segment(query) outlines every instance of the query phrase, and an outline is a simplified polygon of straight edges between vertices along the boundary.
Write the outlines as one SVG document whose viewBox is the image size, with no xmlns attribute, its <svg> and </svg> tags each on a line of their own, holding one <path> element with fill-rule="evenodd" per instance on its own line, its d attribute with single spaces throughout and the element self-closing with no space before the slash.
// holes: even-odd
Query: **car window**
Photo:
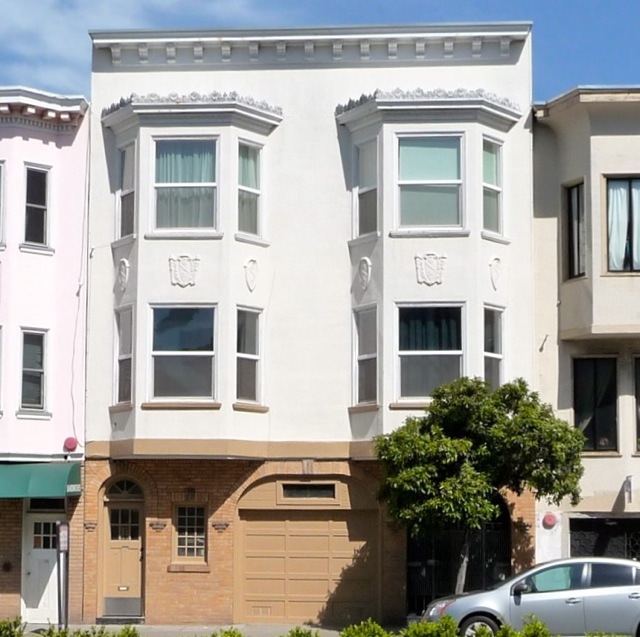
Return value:
<svg viewBox="0 0 640 637">
<path fill-rule="evenodd" d="M 530 586 L 532 592 L 545 592 L 569 590 L 581 587 L 581 578 L 583 567 L 582 562 L 573 564 L 551 567 L 530 576 L 527 582 Z"/>
<path fill-rule="evenodd" d="M 618 564 L 600 563 L 591 563 L 591 587 L 629 586 L 634 584 L 634 573 L 635 569 L 631 566 Z"/>
</svg>

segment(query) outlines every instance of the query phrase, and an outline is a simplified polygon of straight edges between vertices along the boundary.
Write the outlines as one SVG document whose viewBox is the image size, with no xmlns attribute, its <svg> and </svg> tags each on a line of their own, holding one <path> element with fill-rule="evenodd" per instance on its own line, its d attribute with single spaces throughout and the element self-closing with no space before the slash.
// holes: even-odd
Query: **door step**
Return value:
<svg viewBox="0 0 640 637">
<path fill-rule="evenodd" d="M 144 624 L 145 620 L 144 616 L 104 616 L 96 618 L 96 625 L 107 625 L 111 624 L 116 625 L 135 625 Z"/>
</svg>

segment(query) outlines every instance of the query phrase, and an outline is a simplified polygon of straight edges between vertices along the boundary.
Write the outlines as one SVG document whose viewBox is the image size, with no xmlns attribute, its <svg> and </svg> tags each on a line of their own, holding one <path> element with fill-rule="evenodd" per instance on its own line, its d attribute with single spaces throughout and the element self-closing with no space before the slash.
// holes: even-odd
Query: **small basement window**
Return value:
<svg viewBox="0 0 640 637">
<path fill-rule="evenodd" d="M 284 498 L 324 498 L 335 499 L 335 484 L 307 483 L 298 483 L 294 484 L 282 484 Z"/>
</svg>

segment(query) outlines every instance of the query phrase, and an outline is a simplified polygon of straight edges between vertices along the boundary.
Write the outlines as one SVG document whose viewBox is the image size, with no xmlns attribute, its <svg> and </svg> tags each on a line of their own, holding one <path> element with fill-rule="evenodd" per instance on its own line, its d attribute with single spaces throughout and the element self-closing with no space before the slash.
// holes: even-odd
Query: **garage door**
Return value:
<svg viewBox="0 0 640 637">
<path fill-rule="evenodd" d="M 243 511 L 240 517 L 241 531 L 240 598 L 242 622 L 286 622 L 291 623 L 314 622 L 345 624 L 378 617 L 378 553 L 377 544 L 378 526 L 375 513 L 368 511 L 273 511 Z"/>
</svg>

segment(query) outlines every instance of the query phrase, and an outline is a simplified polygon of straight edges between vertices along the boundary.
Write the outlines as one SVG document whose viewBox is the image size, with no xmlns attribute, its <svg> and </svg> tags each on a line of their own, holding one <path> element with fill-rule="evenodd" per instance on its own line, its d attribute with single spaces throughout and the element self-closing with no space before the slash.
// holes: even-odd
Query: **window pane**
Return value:
<svg viewBox="0 0 640 637">
<path fill-rule="evenodd" d="M 46 206 L 46 194 L 47 172 L 29 169 L 27 171 L 27 188 L 26 203 L 44 207 Z"/>
<path fill-rule="evenodd" d="M 118 402 L 131 402 L 132 395 L 131 394 L 131 381 L 132 361 L 130 357 L 126 359 L 123 359 L 118 362 Z"/>
<path fill-rule="evenodd" d="M 215 142 L 206 140 L 165 140 L 156 142 L 156 183 L 215 183 Z"/>
<path fill-rule="evenodd" d="M 484 312 L 484 351 L 496 354 L 501 354 L 501 313 L 495 310 L 485 309 Z"/>
<path fill-rule="evenodd" d="M 134 208 L 135 194 L 132 192 L 121 196 L 120 223 L 120 236 L 124 237 L 133 234 L 134 230 Z"/>
<path fill-rule="evenodd" d="M 186 228 L 213 227 L 214 223 L 215 201 L 215 187 L 169 187 L 157 189 L 156 210 L 156 227 L 161 228 Z"/>
<path fill-rule="evenodd" d="M 117 322 L 119 341 L 119 354 L 124 355 L 131 354 L 132 350 L 132 312 L 129 310 L 125 311 L 117 312 Z"/>
<path fill-rule="evenodd" d="M 257 401 L 257 371 L 258 361 L 254 359 L 238 358 L 237 361 L 237 398 L 240 399 L 253 401 Z"/>
<path fill-rule="evenodd" d="M 359 193 L 358 200 L 358 234 L 361 235 L 377 231 L 377 190 L 374 189 Z"/>
<path fill-rule="evenodd" d="M 134 147 L 132 144 L 121 151 L 121 191 L 129 191 L 134 189 Z"/>
<path fill-rule="evenodd" d="M 356 317 L 358 340 L 358 354 L 361 355 L 375 354 L 377 351 L 377 312 L 375 308 L 357 312 Z"/>
<path fill-rule="evenodd" d="M 22 377 L 22 399 L 21 403 L 22 407 L 41 408 L 43 407 L 43 376 L 42 372 L 32 372 L 24 371 Z"/>
<path fill-rule="evenodd" d="M 238 323 L 237 328 L 237 353 L 258 355 L 258 325 L 259 313 L 253 312 L 243 310 L 239 310 L 237 316 Z"/>
<path fill-rule="evenodd" d="M 176 527 L 177 535 L 177 555 L 181 557 L 204 557 L 206 540 L 205 512 L 203 507 L 178 507 L 177 514 L 177 523 Z"/>
<path fill-rule="evenodd" d="M 536 574 L 531 577 L 534 584 L 534 590 L 538 592 L 545 592 L 567 590 L 573 588 L 572 583 L 578 581 L 577 573 L 581 571 L 582 565 L 577 565 L 562 566 L 551 568 Z"/>
<path fill-rule="evenodd" d="M 640 452 L 640 358 L 635 358 L 635 397 L 636 405 L 635 403 L 636 411 L 636 450 Z"/>
<path fill-rule="evenodd" d="M 254 189 L 259 189 L 259 150 L 258 148 L 240 144 L 239 149 L 239 185 Z"/>
<path fill-rule="evenodd" d="M 238 225 L 239 231 L 256 235 L 258 234 L 258 202 L 259 198 L 258 194 L 246 191 L 239 190 L 238 195 L 238 215 L 239 213 Z"/>
<path fill-rule="evenodd" d="M 485 188 L 483 192 L 483 226 L 485 230 L 487 230 L 498 233 L 500 232 L 500 192 Z"/>
<path fill-rule="evenodd" d="M 499 186 L 498 157 L 498 146 L 487 141 L 484 141 L 483 146 L 483 182 L 495 186 Z"/>
<path fill-rule="evenodd" d="M 601 563 L 592 563 L 591 568 L 591 588 L 601 587 L 624 586 L 630 586 L 634 585 L 634 570 L 632 566 Z"/>
<path fill-rule="evenodd" d="M 399 174 L 400 179 L 404 181 L 445 180 L 460 180 L 459 139 L 454 137 L 423 137 L 421 138 L 402 138 L 399 142 L 400 155 L 399 160 L 400 167 Z"/>
<path fill-rule="evenodd" d="M 569 264 L 569 277 L 575 277 L 583 275 L 585 271 L 586 235 L 586 229 L 584 215 L 583 190 L 583 183 L 568 189 L 568 242 Z"/>
<path fill-rule="evenodd" d="M 401 226 L 447 225 L 460 225 L 459 185 L 430 186 L 424 185 L 402 185 L 400 190 Z"/>
<path fill-rule="evenodd" d="M 373 140 L 364 144 L 358 148 L 358 184 L 360 189 L 369 188 L 376 188 L 377 184 L 377 141 Z"/>
<path fill-rule="evenodd" d="M 586 358 L 574 360 L 574 401 L 575 425 L 586 435 L 585 450 L 617 450 L 617 399 L 616 358 Z"/>
<path fill-rule="evenodd" d="M 607 209 L 608 221 L 608 265 L 610 271 L 635 271 L 640 270 L 640 221 L 638 217 L 640 213 L 640 180 L 618 179 L 612 179 L 607 181 L 608 205 Z"/>
<path fill-rule="evenodd" d="M 422 397 L 429 396 L 435 388 L 444 383 L 450 382 L 459 378 L 461 373 L 461 355 L 420 355 L 416 356 L 400 356 L 401 370 L 401 397 Z"/>
<path fill-rule="evenodd" d="M 366 359 L 358 361 L 358 402 L 375 402 L 377 399 L 377 358 L 372 358 Z"/>
<path fill-rule="evenodd" d="M 43 358 L 44 334 L 24 333 L 23 337 L 24 339 L 23 343 L 24 347 L 23 352 L 23 367 L 29 369 L 43 370 Z"/>
<path fill-rule="evenodd" d="M 154 356 L 154 397 L 194 397 L 211 398 L 213 394 L 213 356 Z"/>
<path fill-rule="evenodd" d="M 420 307 L 418 308 L 401 308 L 399 318 L 399 347 L 400 351 L 461 350 L 461 308 L 455 307 Z"/>
<path fill-rule="evenodd" d="M 40 208 L 35 208 L 31 206 L 27 206 L 26 209 L 25 232 L 25 242 L 45 245 L 45 210 Z"/>
<path fill-rule="evenodd" d="M 501 383 L 501 359 L 487 356 L 485 356 L 484 363 L 484 380 L 488 383 L 490 388 L 493 390 L 497 389 Z"/>
<path fill-rule="evenodd" d="M 154 326 L 153 347 L 154 351 L 213 351 L 214 308 L 155 308 L 153 312 L 154 318 Z"/>
</svg>

